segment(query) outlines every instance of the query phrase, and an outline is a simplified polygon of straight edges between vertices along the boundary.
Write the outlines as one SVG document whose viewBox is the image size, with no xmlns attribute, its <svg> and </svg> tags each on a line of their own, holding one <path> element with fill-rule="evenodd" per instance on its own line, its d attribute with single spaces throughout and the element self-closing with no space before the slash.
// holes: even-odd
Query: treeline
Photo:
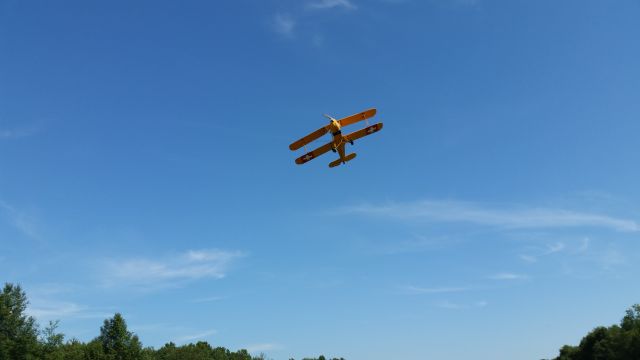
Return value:
<svg viewBox="0 0 640 360">
<path fill-rule="evenodd" d="M 5 284 L 0 296 L 0 360 L 33 360 L 37 359 L 50 360 L 265 360 L 265 355 L 253 356 L 243 349 L 234 352 L 222 347 L 213 347 L 205 341 L 178 346 L 171 342 L 166 344 L 157 350 L 151 347 L 144 347 L 137 335 L 129 331 L 124 318 L 118 312 L 111 318 L 104 320 L 99 336 L 86 343 L 75 339 L 65 340 L 65 336 L 57 331 L 58 322 L 49 322 L 48 326 L 41 330 L 33 317 L 27 315 L 26 311 L 28 303 L 26 294 L 19 285 Z M 302 360 L 327 360 L 322 355 L 318 358 L 306 358 Z"/>
<path fill-rule="evenodd" d="M 560 355 L 553 360 L 636 360 L 640 359 L 640 304 L 636 304 L 626 311 L 626 315 L 622 319 L 619 325 L 614 325 L 607 327 L 597 327 L 583 337 L 578 346 L 565 345 L 560 350 Z"/>
</svg>

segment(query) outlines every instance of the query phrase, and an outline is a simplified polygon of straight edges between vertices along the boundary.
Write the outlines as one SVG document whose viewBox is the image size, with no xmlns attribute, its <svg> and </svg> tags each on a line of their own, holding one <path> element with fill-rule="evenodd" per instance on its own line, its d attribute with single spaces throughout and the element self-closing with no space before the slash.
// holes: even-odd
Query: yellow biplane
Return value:
<svg viewBox="0 0 640 360">
<path fill-rule="evenodd" d="M 329 167 L 334 167 L 347 162 L 356 157 L 356 153 L 345 155 L 345 146 L 347 142 L 353 145 L 355 140 L 374 133 L 382 129 L 384 123 L 378 123 L 368 126 L 363 129 L 350 133 L 346 135 L 342 135 L 341 127 L 353 124 L 360 121 L 366 120 L 368 125 L 368 119 L 372 117 L 376 114 L 376 109 L 372 108 L 360 113 L 356 114 L 337 120 L 327 115 L 323 115 L 330 120 L 329 124 L 296 141 L 289 146 L 290 150 L 296 150 L 304 146 L 306 150 L 306 145 L 330 132 L 333 137 L 332 141 L 309 152 L 295 160 L 296 164 L 303 164 L 329 151 L 330 150 L 339 154 L 339 158 L 329 164 Z"/>
</svg>

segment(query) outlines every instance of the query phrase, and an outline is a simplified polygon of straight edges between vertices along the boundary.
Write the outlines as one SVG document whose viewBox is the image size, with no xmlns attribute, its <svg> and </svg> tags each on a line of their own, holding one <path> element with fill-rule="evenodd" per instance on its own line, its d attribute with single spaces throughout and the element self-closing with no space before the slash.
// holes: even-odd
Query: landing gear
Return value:
<svg viewBox="0 0 640 360">
<path fill-rule="evenodd" d="M 352 140 L 350 140 L 349 143 L 353 146 L 354 145 L 354 141 Z"/>
<path fill-rule="evenodd" d="M 337 150 L 335 146 L 333 147 L 331 148 L 333 149 L 331 149 L 334 153 L 338 151 Z"/>
</svg>

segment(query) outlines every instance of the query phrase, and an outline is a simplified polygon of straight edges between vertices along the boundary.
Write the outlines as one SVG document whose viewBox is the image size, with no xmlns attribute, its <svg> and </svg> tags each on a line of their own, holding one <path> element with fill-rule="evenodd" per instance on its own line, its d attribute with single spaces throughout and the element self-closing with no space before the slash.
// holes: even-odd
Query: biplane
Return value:
<svg viewBox="0 0 640 360">
<path fill-rule="evenodd" d="M 381 130 L 383 126 L 382 122 L 371 125 L 368 124 L 368 119 L 372 117 L 376 114 L 376 109 L 372 108 L 357 114 L 352 115 L 338 120 L 328 115 L 323 115 L 330 120 L 329 124 L 296 141 L 289 146 L 290 150 L 294 151 L 299 149 L 314 141 L 328 133 L 332 135 L 331 141 L 303 155 L 295 160 L 296 164 L 303 164 L 331 150 L 338 153 L 339 159 L 331 162 L 328 167 L 335 167 L 341 164 L 345 164 L 349 161 L 356 157 L 356 153 L 345 155 L 345 144 L 354 145 L 354 141 L 361 138 L 372 134 Z M 367 127 L 357 131 L 344 135 L 343 136 L 341 128 L 362 121 L 367 121 Z"/>
</svg>

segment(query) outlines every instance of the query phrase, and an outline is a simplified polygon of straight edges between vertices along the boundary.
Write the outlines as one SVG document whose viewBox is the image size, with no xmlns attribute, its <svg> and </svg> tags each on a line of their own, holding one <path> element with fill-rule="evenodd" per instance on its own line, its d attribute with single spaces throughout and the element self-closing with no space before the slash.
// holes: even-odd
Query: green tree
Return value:
<svg viewBox="0 0 640 360">
<path fill-rule="evenodd" d="M 251 356 L 247 350 L 246 349 L 242 349 L 235 352 L 230 352 L 229 356 L 229 360 L 251 360 Z"/>
<path fill-rule="evenodd" d="M 578 348 L 574 346 L 566 345 L 564 345 L 560 350 L 560 355 L 555 359 L 558 360 L 568 360 L 577 359 Z"/>
<path fill-rule="evenodd" d="M 554 360 L 617 360 L 640 359 L 640 305 L 634 305 L 628 310 L 619 325 L 614 325 L 607 327 L 597 327 L 587 334 L 580 342 L 579 346 L 572 346 L 566 345 L 561 348 L 559 356 Z"/>
<path fill-rule="evenodd" d="M 104 348 L 102 342 L 97 338 L 96 338 L 84 345 L 84 359 L 89 360 L 113 360 L 117 358 L 113 354 L 109 355 L 105 354 Z"/>
<path fill-rule="evenodd" d="M 223 347 L 213 347 L 205 341 L 178 346 L 171 342 L 166 344 L 157 351 L 150 347 L 144 348 L 138 337 L 127 329 L 126 322 L 120 313 L 116 313 L 113 318 L 105 319 L 99 336 L 86 344 L 74 338 L 64 343 L 64 334 L 57 332 L 59 321 L 51 321 L 40 333 L 34 318 L 26 315 L 28 301 L 25 293 L 21 287 L 6 283 L 0 295 L 0 360 L 167 360 L 268 360 L 264 353 L 253 358 L 247 350 L 243 349 L 233 352 Z M 629 330 L 625 335 L 640 331 L 640 307 L 635 307 L 623 320 L 624 328 Z M 617 345 L 623 348 L 626 354 L 637 354 L 637 343 L 640 336 L 619 337 Z M 327 360 L 321 354 L 318 358 L 306 358 L 303 360 Z M 574 358 L 564 358 L 561 360 L 573 360 Z M 608 349 L 612 346 L 606 345 L 604 349 Z M 335 358 L 332 360 L 345 360 Z"/>
<path fill-rule="evenodd" d="M 623 318 L 620 326 L 621 332 L 619 339 L 620 356 L 629 359 L 640 359 L 640 303 L 627 310 L 626 314 Z"/>
<path fill-rule="evenodd" d="M 86 360 L 85 356 L 87 347 L 87 345 L 83 343 L 76 339 L 72 339 L 62 346 L 63 360 Z"/>
<path fill-rule="evenodd" d="M 33 317 L 27 316 L 25 312 L 28 304 L 28 301 L 25 293 L 20 286 L 6 283 L 0 295 L 0 359 L 24 360 L 38 358 L 39 348 L 37 326 Z"/>
<path fill-rule="evenodd" d="M 107 359 L 122 360 L 136 360 L 141 358 L 142 350 L 142 345 L 137 336 L 128 331 L 126 323 L 124 319 L 120 313 L 116 313 L 113 318 L 105 320 L 100 330 L 100 334 L 97 340 L 101 343 L 103 352 Z"/>
<path fill-rule="evenodd" d="M 175 344 L 172 342 L 168 342 L 170 343 L 167 343 L 162 347 L 156 351 L 155 355 L 157 360 L 178 360 L 177 348 Z"/>
<path fill-rule="evenodd" d="M 42 355 L 43 359 L 48 360 L 64 360 L 64 355 L 63 348 L 64 334 L 56 332 L 60 321 L 50 321 L 48 325 L 42 332 L 41 338 L 42 350 Z"/>
<path fill-rule="evenodd" d="M 626 331 L 631 331 L 635 329 L 636 330 L 640 329 L 640 304 L 636 304 L 626 311 L 626 315 L 623 318 L 621 322 L 621 328 Z"/>
</svg>

